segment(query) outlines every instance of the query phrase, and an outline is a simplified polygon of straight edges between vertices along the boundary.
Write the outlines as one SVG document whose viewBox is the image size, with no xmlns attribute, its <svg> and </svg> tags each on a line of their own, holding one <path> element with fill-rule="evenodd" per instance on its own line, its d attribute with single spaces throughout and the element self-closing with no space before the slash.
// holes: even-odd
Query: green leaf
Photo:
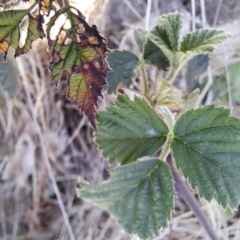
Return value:
<svg viewBox="0 0 240 240">
<path fill-rule="evenodd" d="M 142 52 L 144 51 L 144 44 L 146 43 L 147 39 L 147 32 L 141 29 L 135 29 L 134 32 L 134 37 L 137 44 L 141 53 Z"/>
<path fill-rule="evenodd" d="M 115 162 L 117 161 L 123 164 L 129 163 L 137 160 L 138 158 L 154 154 L 165 142 L 168 131 L 168 127 L 153 109 L 142 99 L 135 96 L 134 102 L 130 100 L 127 96 L 119 95 L 115 107 L 108 107 L 106 112 L 100 112 L 97 116 L 98 123 L 97 128 L 96 141 L 104 156 L 109 158 L 110 162 Z"/>
<path fill-rule="evenodd" d="M 12 46 L 16 51 L 16 56 L 28 52 L 30 49 L 33 41 L 39 38 L 43 38 L 44 34 L 39 24 L 39 17 L 33 17 L 29 14 L 27 10 L 12 10 L 8 11 L 0 12 L 0 50 L 4 55 L 5 60 L 10 46 Z M 28 23 L 27 34 L 24 46 L 19 47 L 20 36 L 22 29 Z M 27 15 L 29 19 L 28 21 L 24 21 L 24 19 Z"/>
<path fill-rule="evenodd" d="M 174 198 L 173 180 L 169 166 L 164 161 L 157 159 L 149 159 L 151 160 L 142 161 L 130 164 L 119 168 L 111 172 L 111 180 L 98 186 L 92 186 L 83 181 L 80 181 L 81 189 L 77 191 L 79 196 L 87 200 L 89 200 L 106 208 L 116 217 L 127 233 L 136 234 L 143 239 L 158 236 L 160 228 L 166 227 L 171 217 L 171 211 L 173 210 Z"/>
<path fill-rule="evenodd" d="M 227 39 L 230 35 L 223 31 L 214 29 L 201 29 L 194 32 L 192 32 L 186 35 L 183 40 L 181 44 L 181 51 L 186 53 L 189 52 L 193 55 L 211 53 L 214 49 L 214 45 L 215 45 L 222 42 Z"/>
<path fill-rule="evenodd" d="M 112 71 L 111 71 L 107 73 L 108 85 L 108 93 L 110 93 L 115 92 L 119 84 L 129 87 L 132 82 L 132 78 L 134 74 L 134 70 L 140 63 L 138 58 L 136 55 L 129 51 L 125 51 L 115 50 L 115 51 L 107 53 L 107 59 L 109 64 Z"/>
<path fill-rule="evenodd" d="M 180 117 L 174 128 L 174 134 L 175 136 L 172 145 L 172 151 L 178 168 L 180 168 L 184 175 L 188 180 L 192 188 L 198 190 L 200 196 L 209 201 L 214 198 L 225 208 L 228 206 L 232 208 L 236 207 L 240 201 L 240 143 L 240 120 L 234 117 L 229 116 L 230 112 L 228 109 L 216 108 L 212 105 L 200 109 L 194 110 L 190 110 Z"/>
<path fill-rule="evenodd" d="M 156 66 L 159 69 L 157 70 L 162 70 L 166 71 L 169 66 L 170 66 L 169 61 L 165 55 L 163 53 L 159 47 L 149 40 L 148 39 L 146 44 L 145 44 L 143 57 L 146 63 Z"/>
</svg>

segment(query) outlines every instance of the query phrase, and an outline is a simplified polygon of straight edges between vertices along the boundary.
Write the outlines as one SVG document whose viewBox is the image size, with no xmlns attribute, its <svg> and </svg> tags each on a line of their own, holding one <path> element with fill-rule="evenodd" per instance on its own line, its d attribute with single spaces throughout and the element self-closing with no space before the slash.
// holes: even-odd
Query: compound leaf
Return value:
<svg viewBox="0 0 240 240">
<path fill-rule="evenodd" d="M 169 166 L 164 161 L 157 159 L 149 159 L 151 160 L 142 161 L 130 164 L 119 168 L 111 172 L 111 180 L 98 186 L 92 186 L 82 180 L 80 181 L 81 189 L 77 190 L 79 196 L 87 200 L 89 200 L 106 208 L 116 217 L 127 233 L 136 234 L 143 239 L 158 236 L 160 228 L 166 227 L 171 216 L 171 212 L 173 208 L 174 191 L 173 186 L 173 180 Z"/>
<path fill-rule="evenodd" d="M 204 54 L 212 52 L 214 49 L 214 45 L 215 45 L 227 39 L 230 35 L 225 32 L 220 30 L 212 29 L 201 29 L 194 32 L 192 32 L 186 35 L 183 40 L 181 44 L 181 51 L 184 52 L 190 52 L 195 55 L 198 54 Z"/>
<path fill-rule="evenodd" d="M 117 161 L 123 164 L 129 163 L 135 161 L 141 157 L 154 154 L 164 143 L 166 140 L 166 136 L 168 132 L 168 127 L 158 115 L 144 100 L 137 97 L 132 102 L 127 96 L 119 95 L 116 102 L 116 106 L 108 107 L 106 111 L 101 112 L 97 114 L 97 118 L 98 122 L 97 127 L 96 141 L 104 156 L 109 158 L 111 162 Z"/>
<path fill-rule="evenodd" d="M 168 78 L 169 81 L 172 81 L 179 71 L 190 59 L 199 54 L 205 54 L 209 53 L 213 51 L 215 45 L 225 40 L 229 35 L 223 31 L 212 29 L 203 29 L 190 33 L 186 35 L 180 44 L 180 31 L 182 24 L 182 15 L 178 13 L 163 15 L 158 19 L 159 23 L 150 33 L 147 40 L 156 45 L 162 52 L 164 56 L 168 59 L 170 67 L 171 73 Z"/>
<path fill-rule="evenodd" d="M 107 76 L 108 82 L 108 93 L 110 93 L 115 92 L 119 84 L 122 84 L 128 87 L 129 87 L 132 82 L 133 73 L 135 68 L 139 65 L 139 60 L 137 56 L 131 52 L 129 51 L 125 51 L 115 50 L 115 51 L 107 53 L 107 58 L 109 65 L 112 70 L 112 71 L 108 72 Z"/>
<path fill-rule="evenodd" d="M 192 188 L 197 189 L 201 197 L 203 197 L 209 201 L 214 198 L 225 208 L 228 206 L 232 208 L 236 207 L 240 201 L 240 143 L 240 120 L 234 117 L 229 116 L 230 112 L 228 109 L 216 108 L 212 105 L 196 110 L 191 110 L 182 115 L 177 122 L 174 128 L 174 134 L 175 136 L 172 145 L 172 151 L 178 168 L 180 168 L 184 175 L 188 180 Z"/>
<path fill-rule="evenodd" d="M 86 115 L 92 124 L 94 125 L 95 117 L 95 107 L 97 104 L 98 98 L 101 94 L 102 87 L 105 83 L 106 73 L 108 69 L 108 66 L 105 60 L 105 55 L 107 48 L 103 38 L 99 33 L 96 26 L 89 27 L 83 16 L 78 10 L 77 15 L 71 11 L 77 9 L 62 8 L 51 18 L 47 29 L 50 52 L 52 57 L 52 60 L 50 64 L 50 69 L 52 72 L 52 80 L 55 84 L 59 82 L 64 72 L 66 72 L 68 82 L 65 91 L 67 98 L 80 108 Z M 71 27 L 67 29 L 64 24 L 61 26 L 57 35 L 57 39 L 51 39 L 50 32 L 56 21 L 61 15 L 65 15 L 67 19 L 70 23 Z"/>
</svg>

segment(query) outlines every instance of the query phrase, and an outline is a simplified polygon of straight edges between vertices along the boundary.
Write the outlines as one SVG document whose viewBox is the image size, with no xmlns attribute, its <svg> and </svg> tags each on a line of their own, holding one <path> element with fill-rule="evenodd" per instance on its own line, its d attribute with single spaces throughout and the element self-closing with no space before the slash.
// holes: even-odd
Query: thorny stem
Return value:
<svg viewBox="0 0 240 240">
<path fill-rule="evenodd" d="M 167 159 L 167 163 L 168 163 L 170 167 L 174 178 L 175 184 L 175 189 L 179 196 L 183 198 L 194 213 L 197 218 L 207 233 L 211 240 L 218 240 L 218 239 L 212 228 L 210 226 L 209 222 L 204 215 L 201 208 L 189 189 L 186 184 L 182 179 L 181 174 L 180 176 L 179 172 L 176 167 L 173 159 L 170 155 Z"/>
<path fill-rule="evenodd" d="M 141 70 L 141 82 L 143 94 L 146 98 L 148 94 L 148 83 L 147 76 L 145 68 L 145 64 L 143 59 L 141 59 L 140 72 Z"/>
</svg>

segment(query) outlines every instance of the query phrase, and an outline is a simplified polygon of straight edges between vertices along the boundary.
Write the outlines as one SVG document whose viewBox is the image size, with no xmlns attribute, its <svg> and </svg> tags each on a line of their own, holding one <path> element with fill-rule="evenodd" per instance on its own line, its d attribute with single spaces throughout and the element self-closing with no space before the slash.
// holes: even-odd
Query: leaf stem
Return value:
<svg viewBox="0 0 240 240">
<path fill-rule="evenodd" d="M 203 228 L 204 228 L 211 240 L 218 240 L 218 239 L 212 228 L 210 226 L 209 222 L 206 218 L 202 211 L 202 210 L 199 205 L 195 198 L 193 196 L 190 190 L 186 184 L 182 179 L 182 177 L 176 167 L 173 159 L 170 155 L 167 159 L 167 163 L 168 163 L 170 167 L 174 178 L 175 184 L 175 188 L 178 195 L 184 199 L 194 213 L 196 217 L 197 217 Z"/>
<path fill-rule="evenodd" d="M 141 74 L 141 79 L 142 91 L 144 96 L 147 97 L 148 93 L 148 83 L 146 71 L 145 67 L 145 63 L 142 57 L 141 62 L 140 68 Z"/>
<path fill-rule="evenodd" d="M 172 113 L 169 109 L 169 108 L 163 105 L 159 106 L 159 107 L 162 111 L 164 114 L 165 120 L 168 126 L 169 130 L 169 134 L 173 134 L 173 130 L 175 123 L 175 119 Z"/>
<path fill-rule="evenodd" d="M 170 135 L 168 135 L 167 140 L 159 157 L 159 159 L 160 159 L 164 161 L 165 161 L 165 160 L 169 154 L 170 150 L 171 140 L 172 142 L 172 136 Z"/>
</svg>

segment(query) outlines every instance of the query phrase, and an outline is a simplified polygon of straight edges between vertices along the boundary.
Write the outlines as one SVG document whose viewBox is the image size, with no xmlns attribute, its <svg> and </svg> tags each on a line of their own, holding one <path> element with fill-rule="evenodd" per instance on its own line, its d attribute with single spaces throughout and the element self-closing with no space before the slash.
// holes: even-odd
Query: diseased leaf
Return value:
<svg viewBox="0 0 240 240">
<path fill-rule="evenodd" d="M 87 200 L 90 200 L 108 209 L 118 220 L 127 233 L 136 234 L 142 239 L 158 236 L 160 228 L 166 227 L 171 217 L 171 211 L 173 210 L 174 198 L 173 180 L 169 166 L 164 161 L 157 159 L 149 159 L 151 160 L 142 161 L 130 164 L 119 168 L 111 172 L 111 180 L 98 186 L 93 186 L 81 180 L 80 183 L 81 189 L 77 190 L 79 196 Z"/>
<path fill-rule="evenodd" d="M 154 154 L 164 143 L 166 140 L 166 136 L 168 132 L 168 127 L 152 108 L 142 99 L 135 96 L 134 102 L 130 100 L 127 96 L 119 95 L 116 102 L 116 106 L 108 107 L 107 111 L 98 113 L 97 118 L 98 122 L 97 127 L 96 141 L 104 156 L 109 158 L 110 162 L 119 162 L 123 164 L 129 163 L 137 160 L 138 158 Z"/>
<path fill-rule="evenodd" d="M 142 52 L 144 51 L 144 46 L 147 40 L 147 32 L 141 29 L 135 29 L 134 32 L 134 37 L 137 44 L 141 53 Z"/>
<path fill-rule="evenodd" d="M 21 54 L 26 53 L 30 50 L 32 42 L 39 38 L 43 38 L 44 34 L 42 29 L 39 25 L 39 16 L 34 17 L 26 10 L 12 10 L 8 11 L 0 12 L 0 50 L 4 55 L 5 61 L 10 46 L 12 46 L 16 51 L 15 57 Z M 19 43 L 20 39 L 22 25 L 26 25 L 24 24 L 28 24 L 27 35 L 25 39 L 25 44 L 21 47 Z M 24 19 L 28 17 L 28 22 Z"/>
<path fill-rule="evenodd" d="M 77 16 L 71 10 L 73 9 L 62 8 L 51 18 L 47 29 L 50 52 L 52 57 L 52 60 L 50 64 L 50 69 L 52 72 L 52 80 L 55 84 L 59 82 L 64 71 L 66 71 L 68 76 L 68 83 L 65 90 L 65 93 L 68 99 L 78 106 L 86 115 L 92 124 L 94 125 L 95 117 L 95 107 L 97 104 L 98 98 L 101 94 L 102 87 L 105 83 L 106 73 L 108 69 L 108 66 L 105 59 L 105 55 L 107 48 L 103 38 L 99 33 L 95 25 L 91 27 L 86 23 L 83 16 L 79 11 Z M 50 38 L 50 31 L 58 17 L 64 13 L 72 26 L 68 29 L 66 29 L 63 24 L 58 32 L 56 41 Z"/>
<path fill-rule="evenodd" d="M 28 52 L 31 48 L 33 41 L 35 41 L 37 39 L 42 38 L 45 36 L 43 32 L 39 26 L 39 20 L 40 16 L 33 18 L 30 14 L 28 17 L 28 24 L 27 35 L 25 43 L 23 47 L 18 47 L 16 50 L 15 56 L 19 56 L 20 55 Z"/>
<path fill-rule="evenodd" d="M 175 136 L 172 145 L 172 151 L 177 167 L 180 168 L 184 175 L 188 180 L 192 188 L 198 190 L 200 196 L 209 201 L 214 197 L 225 209 L 227 206 L 234 208 L 239 204 L 240 200 L 240 142 L 240 120 L 234 117 L 229 117 L 230 111 L 227 109 L 215 108 L 212 104 L 201 109 L 191 110 L 182 115 L 177 122 L 174 128 L 174 134 Z"/>
<path fill-rule="evenodd" d="M 135 68 L 140 64 L 138 57 L 136 55 L 129 51 L 125 51 L 115 50 L 115 51 L 107 53 L 107 58 L 109 65 L 112 70 L 112 71 L 108 72 L 107 76 L 108 82 L 108 93 L 110 93 L 115 92 L 119 84 L 125 85 L 125 86 L 129 87 L 132 82 L 133 73 Z"/>
<path fill-rule="evenodd" d="M 17 49 L 19 45 L 20 36 L 20 32 L 19 25 L 22 21 L 25 16 L 26 16 L 27 12 L 26 10 L 13 10 L 15 11 L 10 11 L 0 12 L 0 20 L 1 18 L 0 25 L 0 50 L 4 55 L 5 60 L 6 60 L 6 56 L 9 48 L 11 46 L 15 49 Z"/>
</svg>

